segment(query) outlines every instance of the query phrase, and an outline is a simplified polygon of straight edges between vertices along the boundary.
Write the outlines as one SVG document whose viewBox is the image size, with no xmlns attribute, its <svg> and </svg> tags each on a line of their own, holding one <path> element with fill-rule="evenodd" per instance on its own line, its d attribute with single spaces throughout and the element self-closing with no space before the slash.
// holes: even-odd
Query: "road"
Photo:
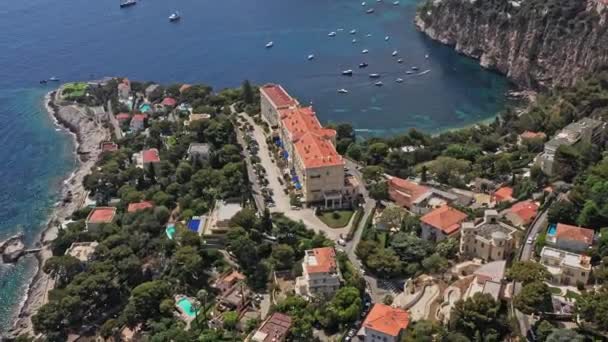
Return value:
<svg viewBox="0 0 608 342">
<path fill-rule="evenodd" d="M 237 129 L 237 141 L 242 147 L 243 153 L 245 158 L 248 177 L 252 191 L 252 196 L 256 204 L 256 207 L 261 214 L 264 210 L 265 206 L 263 197 L 261 193 L 261 188 L 257 180 L 257 176 L 254 171 L 252 163 L 250 158 L 251 154 L 247 148 L 247 145 L 244 139 L 244 133 L 241 129 Z"/>
<path fill-rule="evenodd" d="M 111 100 L 108 100 L 107 105 L 107 111 L 110 123 L 112 124 L 114 133 L 117 140 L 121 139 L 123 133 L 119 123 L 115 117 L 113 111 Z"/>
<path fill-rule="evenodd" d="M 522 241 L 524 245 L 519 256 L 519 261 L 527 261 L 532 258 L 534 251 L 534 243 L 528 244 L 527 241 L 529 237 L 535 237 L 547 224 L 548 210 L 545 210 L 535 219 L 524 237 Z M 513 309 L 520 328 L 520 334 L 527 337 L 528 332 L 531 327 L 529 316 L 516 309 Z M 521 290 L 522 286 L 520 283 L 515 283 L 513 287 L 514 296 L 518 294 Z"/>
</svg>

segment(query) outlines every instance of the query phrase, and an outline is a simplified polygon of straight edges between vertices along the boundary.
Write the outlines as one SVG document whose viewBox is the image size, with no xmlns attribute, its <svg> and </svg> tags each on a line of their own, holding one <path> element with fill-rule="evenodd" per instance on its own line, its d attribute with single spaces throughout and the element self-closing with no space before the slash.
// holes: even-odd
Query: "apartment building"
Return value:
<svg viewBox="0 0 608 342">
<path fill-rule="evenodd" d="M 345 162 L 335 149 L 336 130 L 324 128 L 319 121 L 312 107 L 301 107 L 298 102 L 289 96 L 281 86 L 275 85 L 266 85 L 261 88 L 261 100 L 262 116 L 275 128 L 275 138 L 280 140 L 282 155 L 288 162 L 290 177 L 296 190 L 301 192 L 304 203 L 322 203 L 325 208 L 341 208 L 357 191 L 350 187 L 351 183 L 346 179 L 344 170 Z"/>
<path fill-rule="evenodd" d="M 513 227 L 498 221 L 499 215 L 496 210 L 486 210 L 483 221 L 477 224 L 470 222 L 466 222 L 462 224 L 461 228 L 460 251 L 461 255 L 473 258 L 477 257 L 487 261 L 505 260 L 513 252 L 517 245 L 515 234 L 517 230 Z"/>
<path fill-rule="evenodd" d="M 579 283 L 587 284 L 591 270 L 590 257 L 583 255 L 561 250 L 551 247 L 544 247 L 541 252 L 541 258 L 540 263 L 544 265 L 551 275 L 551 282 L 556 284 L 567 285 L 575 285 Z"/>
<path fill-rule="evenodd" d="M 302 276 L 296 278 L 295 290 L 297 294 L 308 297 L 323 296 L 331 296 L 339 289 L 341 282 L 341 276 L 336 259 L 335 250 L 331 247 L 325 247 L 321 248 L 317 248 L 305 251 L 305 255 L 302 264 L 302 268 L 303 272 Z"/>
<path fill-rule="evenodd" d="M 588 118 L 584 118 L 568 125 L 564 128 L 544 145 L 544 150 L 537 160 L 537 164 L 540 166 L 544 173 L 550 176 L 553 174 L 553 165 L 556 151 L 560 146 L 565 145 L 571 146 L 581 142 L 599 144 L 603 143 L 604 135 L 605 123 L 599 120 Z"/>
</svg>

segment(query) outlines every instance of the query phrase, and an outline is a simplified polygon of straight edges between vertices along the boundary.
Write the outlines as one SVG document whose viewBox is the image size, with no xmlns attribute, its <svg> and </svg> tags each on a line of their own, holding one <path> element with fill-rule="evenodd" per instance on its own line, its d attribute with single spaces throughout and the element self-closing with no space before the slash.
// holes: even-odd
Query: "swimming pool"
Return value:
<svg viewBox="0 0 608 342">
<path fill-rule="evenodd" d="M 140 105 L 139 110 L 144 113 L 146 113 L 150 111 L 151 111 L 151 105 L 146 103 Z"/>
<path fill-rule="evenodd" d="M 168 225 L 166 228 L 166 234 L 169 239 L 173 240 L 175 235 L 176 229 L 174 225 Z"/>
<path fill-rule="evenodd" d="M 553 223 L 551 224 L 550 224 L 547 231 L 547 235 L 551 236 L 555 236 L 556 232 L 556 225 L 557 224 Z"/>
<path fill-rule="evenodd" d="M 182 298 L 176 303 L 177 305 L 182 311 L 183 312 L 190 317 L 195 317 L 196 315 L 196 311 L 193 305 L 188 298 Z"/>
</svg>

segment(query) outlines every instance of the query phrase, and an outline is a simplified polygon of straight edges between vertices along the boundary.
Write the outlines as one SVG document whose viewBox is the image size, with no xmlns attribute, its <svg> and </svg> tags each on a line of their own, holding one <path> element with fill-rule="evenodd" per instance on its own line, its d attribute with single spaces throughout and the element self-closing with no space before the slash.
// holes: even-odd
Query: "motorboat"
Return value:
<svg viewBox="0 0 608 342">
<path fill-rule="evenodd" d="M 396 81 L 398 83 L 402 83 L 403 81 L 403 79 L 401 78 L 397 78 Z"/>
<path fill-rule="evenodd" d="M 352 29 L 349 33 L 352 35 L 357 33 L 357 30 L 356 29 Z"/>
<path fill-rule="evenodd" d="M 52 77 L 51 78 L 50 76 L 49 81 L 58 82 L 60 79 L 54 76 Z"/>
<path fill-rule="evenodd" d="M 343 28 L 339 28 L 338 27 L 337 32 L 341 32 L 345 30 Z"/>
<path fill-rule="evenodd" d="M 311 55 L 308 55 L 307 59 L 309 60 L 313 60 L 315 58 L 314 54 L 309 54 Z"/>
<path fill-rule="evenodd" d="M 340 89 L 338 89 L 338 93 L 343 94 L 347 94 L 348 92 L 349 91 L 343 88 Z"/>
<path fill-rule="evenodd" d="M 265 46 L 266 48 L 270 48 L 273 47 L 274 44 L 273 41 L 268 42 Z"/>
<path fill-rule="evenodd" d="M 362 6 L 366 6 L 366 2 L 362 2 L 361 4 Z"/>
<path fill-rule="evenodd" d="M 366 13 L 369 14 L 374 13 L 374 8 L 368 8 L 370 9 L 366 10 Z"/>
<path fill-rule="evenodd" d="M 397 63 L 401 63 L 399 64 L 403 63 L 403 58 L 402 60 L 401 58 L 397 60 Z"/>
<path fill-rule="evenodd" d="M 367 37 L 371 37 L 372 35 L 368 33 L 366 36 Z"/>
<path fill-rule="evenodd" d="M 359 64 L 359 68 L 366 68 L 368 65 L 369 64 L 364 62 Z"/>
<path fill-rule="evenodd" d="M 428 59 L 429 58 L 429 54 L 426 54 L 425 57 L 425 59 Z"/>
<path fill-rule="evenodd" d="M 380 74 L 376 73 L 373 73 L 369 74 L 369 77 L 372 78 L 379 78 L 380 76 Z"/>
<path fill-rule="evenodd" d="M 379 87 L 383 86 L 383 82 L 381 81 L 377 81 L 379 82 L 374 83 L 374 85 Z"/>
<path fill-rule="evenodd" d="M 336 36 L 336 32 L 334 31 L 331 32 L 327 35 L 330 37 L 335 37 Z"/>
<path fill-rule="evenodd" d="M 414 73 L 414 72 L 409 70 L 405 72 L 407 73 L 405 74 L 410 75 Z"/>
<path fill-rule="evenodd" d="M 353 72 L 351 69 L 346 70 L 342 71 L 342 75 L 348 76 L 352 76 Z"/>
<path fill-rule="evenodd" d="M 40 82 L 38 83 L 43 84 L 47 84 L 47 80 L 40 80 Z"/>
<path fill-rule="evenodd" d="M 384 40 L 387 41 L 391 38 L 389 36 L 385 36 Z"/>
<path fill-rule="evenodd" d="M 177 11 L 173 13 L 168 17 L 169 21 L 173 22 L 175 21 L 179 21 L 181 18 L 180 14 Z"/>
<path fill-rule="evenodd" d="M 401 3 L 398 1 L 394 1 L 393 4 L 395 6 L 397 6 Z"/>
<path fill-rule="evenodd" d="M 123 8 L 132 6 L 136 4 L 137 3 L 136 0 L 127 0 L 125 1 L 121 1 L 120 4 L 120 8 Z"/>
<path fill-rule="evenodd" d="M 357 42 L 357 39 L 353 38 L 352 41 L 353 44 Z"/>
<path fill-rule="evenodd" d="M 412 66 L 411 69 L 415 71 L 419 70 L 419 68 L 415 66 Z"/>
<path fill-rule="evenodd" d="M 396 50 L 392 52 L 392 56 L 397 56 L 398 55 L 398 51 Z"/>
<path fill-rule="evenodd" d="M 365 49 L 363 51 L 362 49 L 362 54 L 366 54 L 370 51 L 366 49 Z"/>
</svg>

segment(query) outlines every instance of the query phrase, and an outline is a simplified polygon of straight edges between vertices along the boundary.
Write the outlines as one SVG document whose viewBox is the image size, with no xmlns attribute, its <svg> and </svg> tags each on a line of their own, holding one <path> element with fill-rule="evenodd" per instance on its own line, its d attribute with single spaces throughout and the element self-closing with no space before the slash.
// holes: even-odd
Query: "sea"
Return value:
<svg viewBox="0 0 608 342">
<path fill-rule="evenodd" d="M 256 84 L 269 82 L 280 83 L 304 105 L 312 104 L 322 122 L 350 122 L 361 135 L 386 136 L 416 128 L 429 132 L 437 132 L 490 119 L 506 105 L 505 94 L 511 87 L 504 77 L 479 67 L 477 62 L 457 54 L 450 48 L 432 41 L 416 30 L 413 21 L 418 1 L 369 0 L 364 4 L 359 0 L 169 0 L 139 0 L 135 6 L 121 9 L 118 0 L 28 0 L 24 1 L 2 1 L 0 8 L 0 166 L 0 238 L 23 231 L 29 244 L 34 244 L 57 198 L 62 182 L 76 166 L 72 137 L 57 128 L 44 109 L 43 97 L 57 84 L 39 85 L 40 80 L 56 76 L 63 82 L 117 76 L 168 83 L 205 83 L 217 89 L 239 86 L 245 78 Z M 25 295 L 28 283 L 35 271 L 35 259 L 27 257 L 14 266 L 0 266 L 0 331 L 6 330 Z M 180 13 L 181 21 L 170 23 L 167 16 L 176 11 Z M 381 79 L 370 80 L 369 73 L 379 73 Z M 347 69 L 354 70 L 351 77 L 340 75 Z M 368 63 L 368 68 L 360 69 L 359 63 Z M 274 43 L 272 48 L 264 48 L 270 40 Z M 339 94 L 337 89 L 347 89 L 347 94 Z M 380 80 L 383 86 L 373 85 Z"/>
</svg>

